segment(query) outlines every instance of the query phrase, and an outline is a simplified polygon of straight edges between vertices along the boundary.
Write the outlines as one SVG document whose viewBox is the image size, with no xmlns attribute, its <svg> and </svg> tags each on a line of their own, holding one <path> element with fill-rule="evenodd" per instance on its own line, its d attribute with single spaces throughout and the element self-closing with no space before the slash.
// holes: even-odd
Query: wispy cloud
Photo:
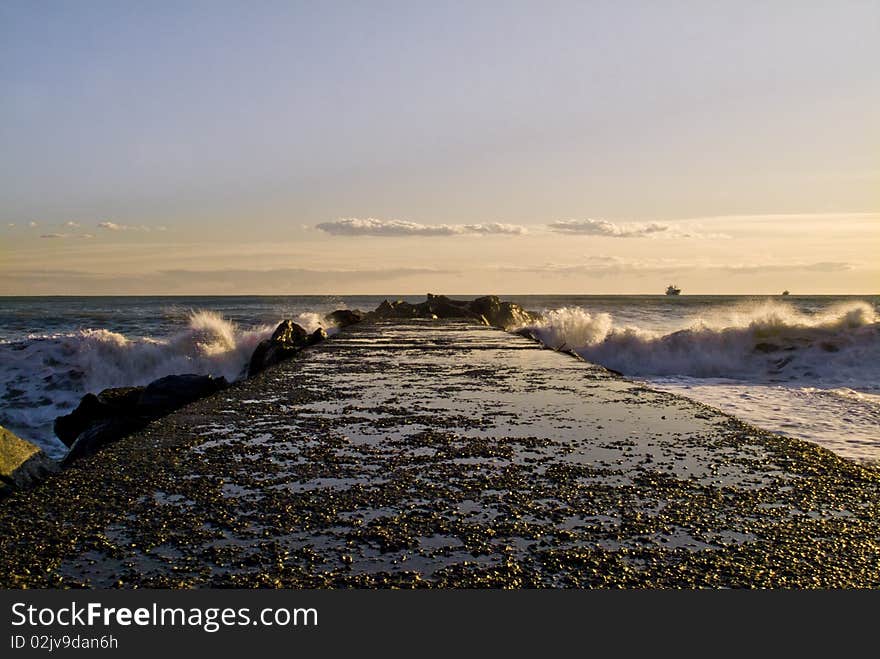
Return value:
<svg viewBox="0 0 880 659">
<path fill-rule="evenodd" d="M 71 238 L 90 239 L 95 237 L 94 234 L 87 233 L 79 234 L 75 233 L 73 234 L 65 233 L 48 233 L 44 234 L 40 234 L 39 238 L 44 239 L 66 239 Z"/>
<path fill-rule="evenodd" d="M 30 221 L 28 224 L 29 227 L 33 228 L 38 226 L 38 222 L 34 221 Z"/>
<path fill-rule="evenodd" d="M 770 272 L 780 272 L 795 271 L 828 273 L 843 272 L 852 270 L 856 267 L 852 264 L 844 262 L 815 262 L 813 263 L 769 264 L 738 264 L 723 266 L 718 266 L 718 269 L 735 274 L 756 274 Z"/>
<path fill-rule="evenodd" d="M 403 267 L 383 269 L 316 269 L 282 268 L 263 270 L 193 270 L 177 269 L 125 275 L 71 270 L 24 270 L 0 272 L 0 294 L 10 294 L 24 286 L 39 293 L 86 294 L 151 294 L 159 292 L 194 294 L 211 294 L 219 288 L 230 294 L 250 294 L 264 292 L 268 294 L 288 294 L 292 292 L 328 294 L 346 289 L 356 289 L 370 283 L 378 283 L 383 286 L 405 286 L 415 278 L 438 276 L 459 276 L 461 271 L 418 267 Z"/>
<path fill-rule="evenodd" d="M 781 222 L 786 224 L 795 223 L 805 223 L 818 222 L 822 223 L 830 221 L 837 222 L 845 221 L 850 222 L 867 222 L 872 224 L 880 219 L 880 212 L 821 212 L 817 213 L 765 213 L 707 216 L 687 218 L 687 222 L 721 223 L 730 224 L 755 223 L 763 224 L 775 222 Z"/>
<path fill-rule="evenodd" d="M 332 235 L 343 236 L 369 236 L 400 237 L 417 236 L 421 237 L 440 236 L 450 236 L 470 234 L 483 235 L 520 235 L 526 233 L 525 227 L 517 225 L 498 223 L 490 223 L 451 225 L 447 224 L 431 225 L 399 220 L 386 220 L 371 218 L 345 218 L 334 221 L 317 224 L 316 228 Z"/>
<path fill-rule="evenodd" d="M 70 228 L 77 228 L 81 226 L 80 224 L 74 221 L 67 221 L 69 222 L 65 222 L 64 226 Z"/>
<path fill-rule="evenodd" d="M 589 275 L 598 277 L 623 274 L 654 275 L 694 272 L 720 272 L 738 275 L 757 275 L 765 273 L 789 272 L 793 273 L 802 272 L 834 273 L 854 270 L 856 265 L 844 262 L 796 262 L 784 264 L 776 263 L 710 264 L 677 260 L 647 259 L 642 260 L 608 256 L 591 256 L 578 263 L 550 263 L 531 265 L 499 266 L 500 270 L 514 272 L 567 275 Z"/>
<path fill-rule="evenodd" d="M 672 262 L 629 259 L 613 256 L 590 256 L 577 263 L 548 263 L 532 265 L 510 265 L 500 266 L 500 270 L 509 272 L 545 274 L 568 276 L 582 276 L 586 275 L 598 277 L 614 275 L 639 273 L 650 274 L 671 273 L 682 268 L 680 264 Z"/>
<path fill-rule="evenodd" d="M 547 226 L 551 231 L 564 234 L 585 235 L 622 238 L 629 238 L 644 237 L 669 231 L 670 225 L 657 223 L 641 224 L 628 223 L 624 224 L 617 224 L 606 220 L 587 219 L 583 220 L 562 220 L 551 223 Z"/>
<path fill-rule="evenodd" d="M 110 221 L 104 221 L 97 224 L 99 228 L 111 231 L 134 231 L 147 232 L 152 231 L 150 227 L 142 225 L 134 226 L 136 225 L 130 225 L 120 224 Z M 157 230 L 161 231 L 165 231 L 166 227 L 158 227 Z"/>
</svg>

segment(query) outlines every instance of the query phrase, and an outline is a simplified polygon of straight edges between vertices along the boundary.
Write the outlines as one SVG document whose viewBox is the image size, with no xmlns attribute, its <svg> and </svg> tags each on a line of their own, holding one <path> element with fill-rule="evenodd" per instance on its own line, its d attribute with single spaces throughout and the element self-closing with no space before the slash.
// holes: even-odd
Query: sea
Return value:
<svg viewBox="0 0 880 659">
<path fill-rule="evenodd" d="M 515 295 L 501 297 L 543 314 L 543 320 L 530 326 L 547 346 L 568 350 L 649 386 L 700 401 L 766 430 L 819 444 L 844 457 L 864 463 L 880 464 L 880 296 L 621 296 Z M 284 319 L 291 318 L 310 331 L 322 325 L 325 313 L 340 308 L 372 310 L 385 299 L 423 302 L 424 296 L 386 296 L 0 297 L 0 424 L 59 458 L 67 449 L 53 434 L 53 419 L 72 410 L 84 394 L 118 386 L 142 385 L 165 375 L 184 373 L 211 374 L 233 380 L 242 377 L 254 347 Z"/>
</svg>

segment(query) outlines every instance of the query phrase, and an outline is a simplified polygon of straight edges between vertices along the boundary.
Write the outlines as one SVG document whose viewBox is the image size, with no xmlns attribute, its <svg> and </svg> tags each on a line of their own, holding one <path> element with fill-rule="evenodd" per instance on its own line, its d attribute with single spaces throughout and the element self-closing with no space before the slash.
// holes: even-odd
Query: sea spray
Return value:
<svg viewBox="0 0 880 659">
<path fill-rule="evenodd" d="M 785 304 L 772 302 L 721 310 L 684 320 L 681 329 L 670 332 L 642 329 L 636 326 L 617 326 L 609 313 L 594 314 L 578 306 L 545 311 L 543 321 L 528 327 L 548 347 L 571 349 L 589 361 L 635 376 L 655 376 L 670 375 L 703 378 L 724 378 L 774 382 L 791 381 L 874 390 L 878 388 L 878 365 L 880 361 L 880 328 L 876 312 L 869 304 L 860 302 L 837 305 L 817 314 L 804 314 Z"/>
<path fill-rule="evenodd" d="M 678 330 L 643 329 L 633 324 L 618 326 L 610 313 L 593 313 L 581 307 L 564 307 L 545 312 L 543 321 L 528 328 L 548 347 L 571 349 L 584 358 L 646 382 L 652 387 L 683 395 L 715 407 L 768 430 L 817 443 L 851 459 L 875 463 L 880 462 L 880 327 L 875 309 L 867 302 L 848 302 L 829 306 L 813 313 L 799 311 L 791 305 L 771 300 L 715 307 L 679 321 Z"/>
<path fill-rule="evenodd" d="M 2 380 L 5 384 L 0 412 L 0 424 L 15 430 L 24 437 L 38 442 L 53 455 L 63 454 L 63 446 L 53 438 L 51 426 L 55 417 L 70 410 L 86 392 L 96 393 L 108 387 L 143 385 L 166 375 L 188 373 L 222 376 L 232 381 L 242 377 L 256 345 L 273 331 L 275 325 L 264 325 L 244 330 L 213 311 L 190 311 L 186 328 L 164 338 L 129 338 L 119 333 L 101 329 L 85 329 L 66 334 L 30 336 L 27 341 L 9 343 L 0 346 Z M 309 326 L 318 321 L 315 313 L 301 319 Z"/>
</svg>

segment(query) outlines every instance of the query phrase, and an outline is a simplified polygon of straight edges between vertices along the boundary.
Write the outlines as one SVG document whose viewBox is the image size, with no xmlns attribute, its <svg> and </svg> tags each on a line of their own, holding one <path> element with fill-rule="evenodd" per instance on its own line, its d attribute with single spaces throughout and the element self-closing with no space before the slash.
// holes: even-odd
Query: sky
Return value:
<svg viewBox="0 0 880 659">
<path fill-rule="evenodd" d="M 868 1 L 595 1 L 227 2 L 69 2 L 1 0 L 0 5 L 0 295 L 87 294 L 514 294 L 518 293 L 659 294 L 674 282 L 687 294 L 877 294 L 880 283 L 880 2 Z"/>
</svg>

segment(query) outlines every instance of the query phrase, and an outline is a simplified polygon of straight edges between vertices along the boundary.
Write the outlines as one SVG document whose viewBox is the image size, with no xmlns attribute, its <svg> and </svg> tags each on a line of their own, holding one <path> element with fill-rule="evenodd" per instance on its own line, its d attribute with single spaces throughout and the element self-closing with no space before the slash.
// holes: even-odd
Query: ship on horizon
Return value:
<svg viewBox="0 0 880 659">
<path fill-rule="evenodd" d="M 677 296 L 681 294 L 681 289 L 671 283 L 666 290 L 665 294 L 668 296 Z"/>
</svg>

